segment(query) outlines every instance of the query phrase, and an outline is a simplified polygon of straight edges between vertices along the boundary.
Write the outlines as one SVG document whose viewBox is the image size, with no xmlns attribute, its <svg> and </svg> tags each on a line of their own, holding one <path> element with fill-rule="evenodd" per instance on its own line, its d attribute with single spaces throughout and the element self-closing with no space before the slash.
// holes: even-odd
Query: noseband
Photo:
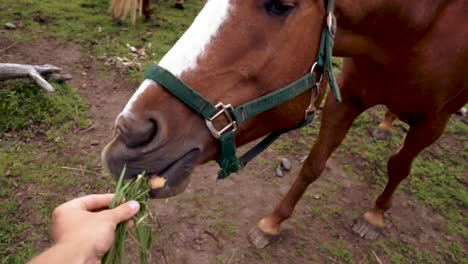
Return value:
<svg viewBox="0 0 468 264">
<path fill-rule="evenodd" d="M 299 79 L 275 91 L 236 107 L 229 104 L 219 103 L 214 105 L 205 98 L 167 70 L 157 65 L 151 65 L 145 74 L 145 79 L 150 79 L 156 82 L 189 107 L 203 117 L 211 134 L 220 141 L 221 151 L 217 161 L 221 168 L 218 178 L 224 178 L 244 167 L 250 161 L 263 151 L 283 134 L 291 130 L 305 126 L 313 120 L 315 109 L 314 104 L 319 91 L 318 86 L 322 80 L 323 73 L 326 74 L 332 91 L 337 101 L 341 101 L 339 89 L 332 71 L 332 53 L 336 28 L 336 20 L 333 14 L 334 6 L 334 0 L 328 0 L 327 7 L 326 27 L 322 30 L 320 45 L 317 57 L 310 71 Z M 305 120 L 295 128 L 272 132 L 239 159 L 236 155 L 235 132 L 239 124 L 252 117 L 289 101 L 311 89 L 311 102 L 305 113 Z M 224 128 L 218 130 L 213 124 L 214 120 L 223 115 L 229 122 Z M 318 83 L 316 79 L 315 71 L 321 72 Z"/>
</svg>

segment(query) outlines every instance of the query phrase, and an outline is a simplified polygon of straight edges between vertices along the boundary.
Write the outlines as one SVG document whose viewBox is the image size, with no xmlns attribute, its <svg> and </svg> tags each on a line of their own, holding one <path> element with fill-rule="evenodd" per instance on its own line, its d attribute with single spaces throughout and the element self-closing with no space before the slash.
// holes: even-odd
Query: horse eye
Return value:
<svg viewBox="0 0 468 264">
<path fill-rule="evenodd" d="M 275 15 L 282 16 L 288 15 L 293 9 L 296 5 L 296 2 L 291 0 L 271 0 L 273 1 L 268 1 L 266 5 L 266 10 Z"/>
</svg>

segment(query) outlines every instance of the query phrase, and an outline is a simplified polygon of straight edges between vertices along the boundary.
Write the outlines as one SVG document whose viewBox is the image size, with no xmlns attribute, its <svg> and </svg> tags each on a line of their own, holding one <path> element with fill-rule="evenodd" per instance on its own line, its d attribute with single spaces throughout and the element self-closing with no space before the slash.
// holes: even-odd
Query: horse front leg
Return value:
<svg viewBox="0 0 468 264">
<path fill-rule="evenodd" d="M 257 226 L 250 231 L 249 236 L 251 242 L 258 248 L 263 248 L 269 244 L 280 232 L 280 226 L 282 222 L 290 217 L 297 203 L 309 185 L 318 178 L 324 169 L 327 160 L 331 154 L 342 141 L 346 135 L 356 117 L 363 111 L 352 104 L 350 100 L 346 100 L 344 93 L 343 95 L 343 103 L 337 103 L 331 94 L 327 98 L 327 102 L 323 110 L 319 135 L 304 164 L 297 178 L 287 193 L 277 205 L 271 214 L 263 218 L 258 222 Z"/>
</svg>

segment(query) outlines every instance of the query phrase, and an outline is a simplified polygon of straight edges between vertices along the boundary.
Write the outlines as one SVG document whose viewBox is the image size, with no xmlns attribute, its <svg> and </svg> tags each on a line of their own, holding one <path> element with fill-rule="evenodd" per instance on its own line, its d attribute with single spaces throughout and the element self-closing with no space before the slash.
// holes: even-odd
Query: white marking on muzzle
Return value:
<svg viewBox="0 0 468 264">
<path fill-rule="evenodd" d="M 170 72 L 179 77 L 186 71 L 195 69 L 197 66 L 197 59 L 202 55 L 212 39 L 220 29 L 222 24 L 227 20 L 230 0 L 209 0 L 187 31 L 183 35 L 165 56 L 161 60 L 159 65 L 170 71 Z M 131 98 L 120 115 L 124 115 L 127 117 L 132 117 L 132 107 L 140 95 L 154 83 L 152 80 L 145 80 L 140 86 Z"/>
</svg>

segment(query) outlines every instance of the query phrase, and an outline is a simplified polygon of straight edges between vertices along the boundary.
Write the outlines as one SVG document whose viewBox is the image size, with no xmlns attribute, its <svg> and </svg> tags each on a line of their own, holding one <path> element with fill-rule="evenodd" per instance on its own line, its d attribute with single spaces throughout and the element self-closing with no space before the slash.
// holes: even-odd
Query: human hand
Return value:
<svg viewBox="0 0 468 264">
<path fill-rule="evenodd" d="M 61 205 L 54 210 L 52 220 L 53 224 L 52 231 L 55 243 L 59 245 L 67 245 L 80 251 L 89 262 L 99 262 L 102 257 L 110 248 L 113 242 L 115 235 L 115 230 L 118 223 L 131 219 L 139 210 L 139 204 L 135 201 L 130 201 L 119 206 L 113 209 L 107 209 L 109 204 L 114 196 L 114 194 L 103 194 L 101 195 L 90 195 L 72 200 Z"/>
</svg>

